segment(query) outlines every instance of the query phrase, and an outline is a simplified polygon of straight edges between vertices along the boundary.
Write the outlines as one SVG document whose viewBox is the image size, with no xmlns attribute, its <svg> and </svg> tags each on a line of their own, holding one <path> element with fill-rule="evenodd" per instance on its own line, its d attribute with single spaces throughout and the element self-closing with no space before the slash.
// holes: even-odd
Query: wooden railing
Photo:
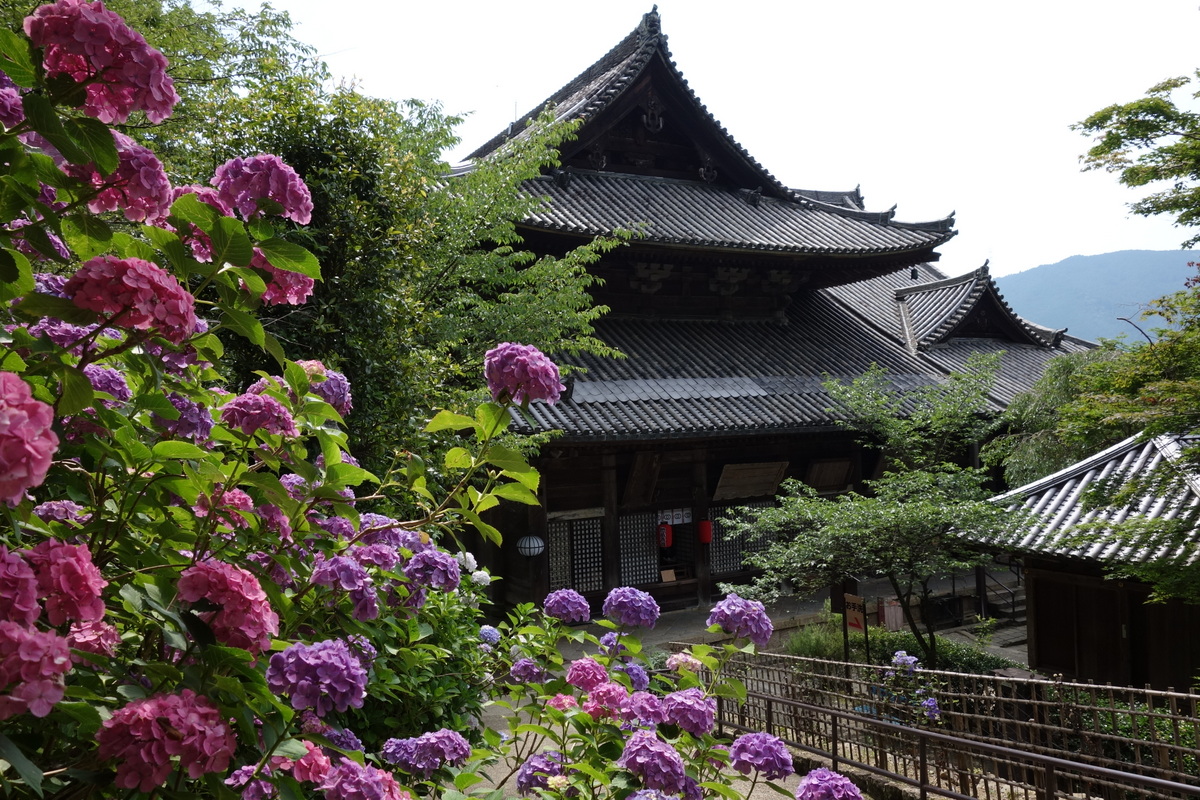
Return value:
<svg viewBox="0 0 1200 800">
<path fill-rule="evenodd" d="M 921 670 L 920 678 L 941 709 L 936 722 L 912 713 L 913 705 L 898 705 L 887 687 L 887 667 L 776 655 L 736 656 L 726 671 L 746 684 L 750 695 L 743 707 L 722 707 L 722 722 L 733 728 L 771 731 L 803 748 L 817 748 L 831 757 L 848 758 L 917 781 L 922 770 L 933 770 L 930 785 L 946 796 L 983 797 L 1004 800 L 1036 797 L 1039 786 L 1046 786 L 1046 770 L 1030 759 L 1068 759 L 1076 772 L 1062 774 L 1048 785 L 1103 798 L 1200 796 L 1200 694 Z M 1138 782 L 1142 777 L 1190 788 L 1191 794 L 1155 794 Z M 932 755 L 918 753 L 939 738 L 921 743 L 924 732 L 950 737 L 954 748 L 933 747 Z M 831 719 L 844 720 L 837 742 L 844 753 L 831 746 Z M 1113 783 L 1108 773 L 1122 774 L 1135 783 Z M 998 760 L 991 747 L 1019 754 Z"/>
<path fill-rule="evenodd" d="M 922 800 L 931 795 L 962 800 L 1055 800 L 1062 797 L 1145 798 L 1200 798 L 1200 786 L 1098 766 L 988 743 L 968 741 L 930 728 L 904 726 L 880 719 L 751 692 L 746 705 L 738 706 L 720 698 L 718 702 L 718 722 L 722 729 L 774 733 L 794 748 L 830 760 L 834 771 L 850 766 L 917 789 Z M 755 720 L 745 713 L 746 708 L 762 708 L 764 718 Z"/>
</svg>

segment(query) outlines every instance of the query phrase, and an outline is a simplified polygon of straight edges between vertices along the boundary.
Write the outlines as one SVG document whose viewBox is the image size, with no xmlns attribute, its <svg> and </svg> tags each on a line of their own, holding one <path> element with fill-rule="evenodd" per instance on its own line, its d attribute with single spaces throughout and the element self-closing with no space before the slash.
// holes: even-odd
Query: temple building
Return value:
<svg viewBox="0 0 1200 800">
<path fill-rule="evenodd" d="M 826 494 L 840 493 L 877 473 L 879 460 L 841 427 L 821 382 L 829 377 L 851 380 L 878 363 L 901 389 L 931 384 L 964 366 L 971 353 L 1005 353 L 992 400 L 997 411 L 1036 380 L 1048 358 L 1089 347 L 1087 342 L 1024 321 L 1005 303 L 985 267 L 952 279 L 936 270 L 937 248 L 955 235 L 953 217 L 918 223 L 896 221 L 894 211 L 868 212 L 859 191 L 815 191 L 787 187 L 745 151 L 699 101 L 672 59 L 654 10 L 622 42 L 518 122 L 470 155 L 476 159 L 492 154 L 548 105 L 560 119 L 581 120 L 577 138 L 562 147 L 560 168 L 529 182 L 528 191 L 548 199 L 544 207 L 519 226 L 528 248 L 555 254 L 616 229 L 634 229 L 641 234 L 591 267 L 603 281 L 593 296 L 612 311 L 596 323 L 596 336 L 625 354 L 623 359 L 582 356 L 559 359 L 578 367 L 560 404 L 531 406 L 534 425 L 514 417 L 527 432 L 561 430 L 534 462 L 542 474 L 541 508 L 507 508 L 500 522 L 506 545 L 493 555 L 503 604 L 540 600 L 548 591 L 569 586 L 596 600 L 614 586 L 633 585 L 652 592 L 666 608 L 710 601 L 719 582 L 745 578 L 742 556 L 754 543 L 723 536 L 718 519 L 740 507 L 771 504 L 782 479 L 798 478 Z"/>
</svg>

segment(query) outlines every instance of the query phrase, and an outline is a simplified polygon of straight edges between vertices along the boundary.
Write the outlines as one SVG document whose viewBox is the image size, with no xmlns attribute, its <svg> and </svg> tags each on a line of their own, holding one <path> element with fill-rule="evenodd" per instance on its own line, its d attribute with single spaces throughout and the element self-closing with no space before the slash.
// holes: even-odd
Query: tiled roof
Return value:
<svg viewBox="0 0 1200 800">
<path fill-rule="evenodd" d="M 1124 476 L 1147 473 L 1168 461 L 1176 461 L 1183 446 L 1195 446 L 1200 440 L 1196 437 L 1158 437 L 1151 439 L 1134 436 L 1079 463 L 992 499 L 1013 511 L 1021 510 L 1029 514 L 1029 523 L 1003 537 L 978 540 L 987 546 L 1021 553 L 1058 556 L 1091 561 L 1125 563 L 1194 558 L 1197 535 L 1193 534 L 1190 544 L 1170 543 L 1152 538 L 1133 542 L 1105 530 L 1105 525 L 1136 518 L 1147 520 L 1171 520 L 1195 516 L 1200 510 L 1200 483 L 1190 474 L 1169 496 L 1146 496 L 1136 503 L 1119 509 L 1085 507 L 1084 496 L 1102 481 L 1123 480 Z M 1086 523 L 1096 524 L 1096 528 L 1081 534 L 1077 527 Z"/>
<path fill-rule="evenodd" d="M 749 193 L 699 182 L 630 175 L 571 171 L 566 179 L 547 177 L 526 183 L 529 192 L 547 198 L 546 204 L 522 223 L 530 227 L 590 236 L 607 234 L 620 227 L 640 230 L 642 242 L 794 253 L 852 254 L 875 254 L 926 251 L 943 243 L 954 235 L 949 224 L 929 226 L 893 222 L 887 214 L 871 213 L 808 199 L 750 198 Z"/>
<path fill-rule="evenodd" d="M 628 355 L 624 360 L 581 355 L 562 360 L 588 370 L 573 376 L 570 396 L 553 407 L 538 402 L 529 407 L 539 430 L 560 429 L 567 441 L 637 440 L 811 431 L 832 428 L 838 417 L 830 397 L 820 384 L 826 375 L 847 380 L 859 376 L 874 363 L 886 368 L 896 388 L 909 389 L 941 381 L 948 372 L 961 368 L 969 352 L 1006 351 L 996 392 L 996 409 L 1037 380 L 1047 359 L 1067 351 L 1062 347 L 1039 347 L 996 340 L 966 339 L 926 352 L 910 352 L 898 337 L 867 322 L 831 290 L 799 293 L 787 312 L 786 325 L 767 322 L 721 322 L 604 318 L 596 323 L 596 336 Z"/>
<path fill-rule="evenodd" d="M 585 121 L 594 117 L 614 103 L 623 93 L 634 85 L 653 59 L 658 58 L 672 76 L 678 89 L 723 137 L 728 151 L 760 177 L 762 185 L 771 194 L 786 196 L 790 191 L 754 159 L 708 111 L 706 107 L 692 91 L 671 56 L 657 9 L 644 15 L 640 25 L 599 60 L 517 121 L 470 154 L 469 159 L 482 158 L 497 150 L 509 139 L 523 134 L 531 121 L 535 119 L 547 108 L 553 109 L 556 119 Z"/>
</svg>

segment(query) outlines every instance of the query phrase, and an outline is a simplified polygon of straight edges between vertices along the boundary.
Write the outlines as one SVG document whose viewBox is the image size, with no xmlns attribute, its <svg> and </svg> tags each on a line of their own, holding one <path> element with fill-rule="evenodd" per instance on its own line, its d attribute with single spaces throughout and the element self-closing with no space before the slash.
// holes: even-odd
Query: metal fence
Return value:
<svg viewBox="0 0 1200 800">
<path fill-rule="evenodd" d="M 889 687 L 888 668 L 777 655 L 736 656 L 726 673 L 743 681 L 751 695 L 743 706 L 721 704 L 722 723 L 737 729 L 770 731 L 804 749 L 823 752 L 915 780 L 928 770 L 929 784 L 945 796 L 1033 800 L 1048 783 L 1062 795 L 1109 798 L 1190 796 L 1139 784 L 1136 776 L 1194 786 L 1200 798 L 1200 694 L 921 670 L 922 697 L 935 697 L 940 711 L 935 721 L 923 716 L 911 697 L 897 698 Z M 1030 761 L 1034 757 L 1069 759 L 1079 765 L 1076 771 L 1047 772 Z M 921 733 L 951 737 L 952 745 L 928 743 Z M 1023 757 L 999 757 L 987 749 L 996 747 L 1016 752 Z M 833 713 L 824 717 L 811 713 L 813 708 Z M 843 714 L 839 731 L 831 720 Z M 1086 774 L 1078 771 L 1090 767 L 1100 771 Z M 1121 782 L 1105 771 L 1129 778 Z"/>
</svg>

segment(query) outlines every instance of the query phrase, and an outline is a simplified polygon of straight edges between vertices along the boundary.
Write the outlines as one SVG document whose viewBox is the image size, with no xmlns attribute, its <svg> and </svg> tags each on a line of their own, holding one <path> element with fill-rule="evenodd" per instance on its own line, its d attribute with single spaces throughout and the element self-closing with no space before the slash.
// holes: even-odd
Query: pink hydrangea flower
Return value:
<svg viewBox="0 0 1200 800">
<path fill-rule="evenodd" d="M 268 395 L 248 393 L 232 398 L 223 408 L 221 414 L 222 422 L 229 427 L 238 429 L 249 436 L 261 430 L 269 434 L 281 435 L 285 437 L 294 437 L 299 435 L 292 416 L 279 401 Z"/>
<path fill-rule="evenodd" d="M 128 221 L 154 223 L 168 215 L 172 197 L 170 182 L 161 163 L 153 152 L 121 133 L 113 131 L 119 159 L 117 170 L 108 175 L 103 175 L 92 164 L 82 165 L 63 164 L 64 171 L 73 177 L 91 184 L 98 192 L 87 204 L 88 210 L 95 214 L 120 210 Z"/>
<path fill-rule="evenodd" d="M 244 218 L 249 219 L 262 215 L 260 200 L 270 200 L 282 206 L 281 215 L 302 224 L 310 223 L 313 205 L 310 193 L 304 182 L 293 169 L 276 156 L 262 154 L 247 158 L 235 158 L 218 167 L 211 182 L 224 202 L 238 211 Z"/>
<path fill-rule="evenodd" d="M 120 788 L 149 792 L 162 785 L 172 771 L 174 757 L 178 757 L 180 766 L 193 780 L 211 772 L 226 772 L 236 747 L 235 737 L 216 706 L 206 698 L 185 688 L 179 695 L 158 695 L 136 700 L 117 710 L 103 723 L 97 737 L 100 758 L 117 761 L 116 785 Z"/>
<path fill-rule="evenodd" d="M 572 661 L 568 668 L 566 679 L 568 683 L 588 692 L 608 680 L 607 670 L 600 663 L 589 657 L 584 657 Z"/>
<path fill-rule="evenodd" d="M 52 431 L 53 411 L 50 405 L 33 398 L 30 388 L 18 374 L 0 371 L 0 500 L 14 506 L 20 503 L 28 489 L 38 486 L 43 482 L 59 443 L 58 436 Z"/>
<path fill-rule="evenodd" d="M 330 769 L 319 788 L 324 792 L 326 800 L 411 800 L 411 795 L 402 789 L 392 774 L 369 765 L 363 766 L 348 758 L 342 757 L 337 765 Z"/>
<path fill-rule="evenodd" d="M 24 21 L 24 30 L 35 45 L 43 48 L 43 65 L 49 78 L 64 74 L 78 83 L 87 85 L 83 109 L 86 114 L 107 123 L 123 123 L 133 111 L 144 111 L 151 122 L 158 123 L 168 118 L 179 99 L 167 70 L 168 60 L 152 47 L 117 14 L 106 9 L 102 2 L 84 2 L 80 0 L 59 0 L 54 3 L 41 6 Z"/>
<path fill-rule="evenodd" d="M 0 696 L 0 721 L 27 711 L 37 717 L 45 717 L 64 694 L 63 675 L 72 668 L 67 640 L 51 632 L 42 632 L 11 621 L 0 621 L 0 690 L 9 692 Z"/>
<path fill-rule="evenodd" d="M 574 696 L 560 693 L 557 694 L 547 702 L 548 706 L 564 712 L 570 708 L 578 707 L 578 702 Z"/>
<path fill-rule="evenodd" d="M 262 653 L 270 648 L 272 636 L 278 633 L 279 620 L 257 578 L 248 571 L 220 561 L 208 560 L 196 564 L 184 570 L 178 582 L 179 599 L 192 603 L 203 599 L 221 607 L 219 611 L 200 612 L 199 616 L 209 625 L 218 640 L 231 646 Z"/>
<path fill-rule="evenodd" d="M 92 561 L 87 545 L 74 545 L 55 539 L 48 539 L 26 552 L 26 557 L 33 567 L 37 576 L 39 593 L 45 602 L 47 617 L 51 624 L 56 626 L 72 620 L 93 621 L 101 619 L 106 610 L 100 593 L 107 584 Z"/>
<path fill-rule="evenodd" d="M 37 580 L 34 571 L 18 552 L 9 552 L 5 545 L 0 545 L 0 620 L 17 622 L 29 627 L 37 620 L 41 610 L 38 604 Z"/>
<path fill-rule="evenodd" d="M 69 629 L 67 639 L 68 643 L 72 649 L 104 656 L 112 656 L 121 642 L 120 634 L 114 626 L 99 619 L 99 621 L 73 622 Z M 88 663 L 88 659 L 72 655 L 72 660 L 76 663 Z"/>
<path fill-rule="evenodd" d="M 171 275 L 155 264 L 138 258 L 119 259 L 111 256 L 100 256 L 87 261 L 67 283 L 64 289 L 76 306 L 109 316 L 109 321 L 122 327 L 153 331 L 173 342 L 181 342 L 197 330 L 193 296 Z"/>
<path fill-rule="evenodd" d="M 485 354 L 484 372 L 489 391 L 497 402 L 509 400 L 519 404 L 534 400 L 543 400 L 550 404 L 556 403 L 565 387 L 561 384 L 558 367 L 535 347 L 513 343 L 502 343 Z"/>
<path fill-rule="evenodd" d="M 330 759 L 320 748 L 308 741 L 301 742 L 308 751 L 306 755 L 292 763 L 292 773 L 294 778 L 299 781 L 320 782 L 324 780 L 332 767 Z"/>
<path fill-rule="evenodd" d="M 248 520 L 238 512 L 254 512 L 254 502 L 247 493 L 237 488 L 225 489 L 219 484 L 214 487 L 212 494 L 201 493 L 192 509 L 197 517 L 204 518 L 212 514 L 223 524 L 231 528 L 245 528 L 249 526 Z"/>
<path fill-rule="evenodd" d="M 258 248 L 254 248 L 251 266 L 267 273 L 268 280 L 261 298 L 264 305 L 303 305 L 311 295 L 315 286 L 315 280 L 301 273 L 276 268 L 267 259 Z"/>
<path fill-rule="evenodd" d="M 593 688 L 581 706 L 583 711 L 590 715 L 594 719 L 622 719 L 628 714 L 630 697 L 628 690 L 620 684 L 608 681 Z"/>
</svg>

